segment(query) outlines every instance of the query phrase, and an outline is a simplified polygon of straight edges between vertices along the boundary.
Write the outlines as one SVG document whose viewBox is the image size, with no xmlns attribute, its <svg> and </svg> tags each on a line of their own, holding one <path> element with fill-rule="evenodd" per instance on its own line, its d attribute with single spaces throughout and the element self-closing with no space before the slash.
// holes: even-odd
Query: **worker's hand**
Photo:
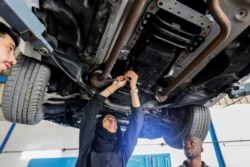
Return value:
<svg viewBox="0 0 250 167">
<path fill-rule="evenodd" d="M 118 76 L 114 82 L 113 80 L 113 82 L 108 88 L 108 92 L 109 90 L 110 94 L 112 94 L 118 89 L 125 86 L 128 81 L 130 81 L 130 86 L 131 90 L 133 90 L 137 88 L 136 83 L 137 85 L 138 75 L 133 71 L 128 71 L 122 76 Z"/>
<path fill-rule="evenodd" d="M 112 86 L 116 86 L 118 89 L 126 85 L 126 84 L 128 80 L 129 79 L 125 76 L 118 76 L 114 82 L 113 81 Z"/>
<path fill-rule="evenodd" d="M 133 89 L 137 88 L 136 83 L 137 85 L 138 75 L 133 71 L 127 71 L 125 75 L 125 77 L 129 79 L 130 81 L 130 88 Z"/>
</svg>

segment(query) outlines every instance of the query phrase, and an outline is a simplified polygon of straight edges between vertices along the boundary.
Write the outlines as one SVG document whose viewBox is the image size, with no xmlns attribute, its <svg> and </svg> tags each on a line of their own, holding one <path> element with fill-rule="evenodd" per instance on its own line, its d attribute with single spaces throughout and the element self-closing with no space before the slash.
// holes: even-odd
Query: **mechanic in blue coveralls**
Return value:
<svg viewBox="0 0 250 167">
<path fill-rule="evenodd" d="M 138 75 L 133 71 L 129 71 L 123 76 L 117 77 L 115 81 L 109 86 L 105 89 L 99 93 L 96 93 L 88 103 L 84 106 L 82 120 L 80 129 L 79 148 L 79 154 L 77 162 L 75 167 L 125 167 L 137 143 L 138 137 L 142 127 L 144 116 L 144 114 L 140 104 L 140 102 L 136 85 L 138 79 Z M 125 86 L 130 80 L 131 98 L 132 103 L 131 108 L 131 117 L 129 121 L 129 124 L 125 133 L 123 136 L 119 125 L 115 116 L 111 114 L 103 114 L 100 118 L 96 118 L 96 116 L 101 109 L 104 102 L 106 98 L 122 87 Z"/>
</svg>

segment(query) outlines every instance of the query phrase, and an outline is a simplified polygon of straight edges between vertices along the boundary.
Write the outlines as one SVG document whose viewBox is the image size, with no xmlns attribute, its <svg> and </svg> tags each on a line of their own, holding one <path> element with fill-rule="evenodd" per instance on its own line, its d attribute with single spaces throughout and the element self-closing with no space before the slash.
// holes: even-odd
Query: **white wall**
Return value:
<svg viewBox="0 0 250 167">
<path fill-rule="evenodd" d="M 40 124 L 34 126 L 30 126 L 26 125 L 16 124 L 9 139 L 8 140 L 3 152 L 0 156 L 0 164 L 1 164 L 7 167 L 26 167 L 29 161 L 33 158 L 39 158 L 62 157 L 76 157 L 78 153 L 78 134 L 79 130 L 74 128 L 60 126 L 43 120 Z M 161 139 L 151 140 L 143 139 L 139 139 L 138 144 L 135 149 L 133 155 L 155 154 L 166 153 L 170 153 L 172 164 L 173 167 L 181 164 L 185 157 L 182 150 L 178 150 L 167 146 L 168 145 L 161 146 L 161 143 L 165 142 Z M 204 159 L 209 162 L 210 166 L 217 166 L 216 160 L 216 156 L 211 156 L 211 151 L 213 154 L 213 147 L 209 144 L 204 144 L 204 149 L 206 150 L 203 155 Z M 0 136 L 0 143 L 2 143 L 5 137 L 12 124 L 3 120 L 0 124 L 1 129 Z M 36 151 L 28 156 L 23 156 L 30 151 Z M 61 150 L 65 148 L 67 150 L 63 152 Z M 43 154 L 37 155 L 39 152 Z"/>
<path fill-rule="evenodd" d="M 212 118 L 215 128 L 218 140 L 219 141 L 226 141 L 219 144 L 227 167 L 250 167 L 250 157 L 249 159 L 250 151 L 250 104 L 240 104 L 242 105 L 236 104 L 238 105 L 233 105 L 228 107 L 222 108 L 218 108 L 214 107 L 212 110 Z"/>
<path fill-rule="evenodd" d="M 7 167 L 26 167 L 30 159 L 35 158 L 65 157 L 77 156 L 78 152 L 78 129 L 67 127 L 59 126 L 52 123 L 46 121 L 42 121 L 39 125 L 32 126 L 17 124 L 16 125 L 4 149 L 2 154 L 0 154 L 0 166 Z M 3 120 L 0 124 L 1 129 L 0 136 L 0 144 L 2 143 L 6 135 L 12 124 Z M 68 151 L 61 151 L 65 148 Z M 32 151 L 30 155 L 26 155 Z"/>
</svg>

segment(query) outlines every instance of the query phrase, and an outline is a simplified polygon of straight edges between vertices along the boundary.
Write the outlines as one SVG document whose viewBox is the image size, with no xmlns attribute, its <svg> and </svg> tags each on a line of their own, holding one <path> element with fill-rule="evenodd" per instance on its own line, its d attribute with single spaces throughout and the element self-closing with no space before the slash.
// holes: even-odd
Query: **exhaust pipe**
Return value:
<svg viewBox="0 0 250 167">
<path fill-rule="evenodd" d="M 147 0 L 134 0 L 134 1 L 128 15 L 120 32 L 115 44 L 114 45 L 109 57 L 107 61 L 103 71 L 100 73 L 94 73 L 93 72 L 91 81 L 93 85 L 97 87 L 101 87 L 108 83 L 106 79 L 110 73 L 116 61 L 119 56 L 121 51 L 128 41 L 136 26 L 138 21 L 140 18 L 147 4 Z"/>
</svg>

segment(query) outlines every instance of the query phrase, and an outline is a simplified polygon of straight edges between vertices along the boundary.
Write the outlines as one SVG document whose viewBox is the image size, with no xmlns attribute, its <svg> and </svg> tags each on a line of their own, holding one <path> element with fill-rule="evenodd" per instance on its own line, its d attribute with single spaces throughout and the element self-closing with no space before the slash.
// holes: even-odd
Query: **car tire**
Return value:
<svg viewBox="0 0 250 167">
<path fill-rule="evenodd" d="M 17 58 L 17 64 L 13 66 L 8 76 L 7 82 L 5 84 L 3 94 L 2 103 L 3 115 L 7 121 L 13 122 L 30 125 L 38 124 L 43 118 L 42 105 L 43 99 L 46 89 L 47 84 L 49 80 L 51 73 L 49 67 L 37 60 L 32 58 L 27 57 L 23 55 L 19 55 Z"/>
<path fill-rule="evenodd" d="M 168 135 L 170 134 L 164 134 L 163 137 L 164 141 L 170 146 L 177 149 L 182 149 L 183 147 L 183 140 L 188 134 L 192 134 L 197 136 L 197 137 L 201 138 L 202 141 L 206 138 L 209 128 L 211 120 L 210 111 L 208 107 L 204 106 L 195 105 L 191 105 L 189 106 L 185 106 L 184 109 L 185 113 L 186 113 L 184 126 L 183 127 L 181 131 L 174 134 Z M 179 111 L 175 111 L 173 112 L 177 112 Z"/>
</svg>

